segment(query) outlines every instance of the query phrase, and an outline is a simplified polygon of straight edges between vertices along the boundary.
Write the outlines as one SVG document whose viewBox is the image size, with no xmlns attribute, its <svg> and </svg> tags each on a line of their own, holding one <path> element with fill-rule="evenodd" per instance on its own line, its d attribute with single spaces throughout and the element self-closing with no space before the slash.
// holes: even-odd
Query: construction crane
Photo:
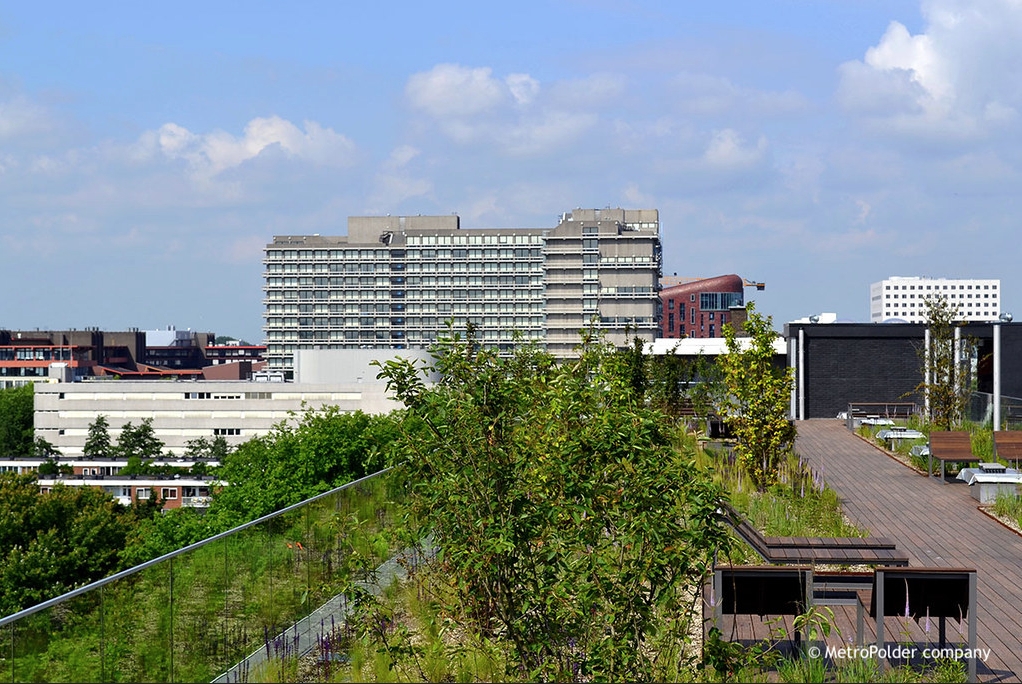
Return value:
<svg viewBox="0 0 1022 684">
<path fill-rule="evenodd" d="M 759 291 L 765 290 L 765 282 L 757 282 L 747 279 L 743 279 L 743 283 L 744 287 L 755 287 Z"/>
</svg>

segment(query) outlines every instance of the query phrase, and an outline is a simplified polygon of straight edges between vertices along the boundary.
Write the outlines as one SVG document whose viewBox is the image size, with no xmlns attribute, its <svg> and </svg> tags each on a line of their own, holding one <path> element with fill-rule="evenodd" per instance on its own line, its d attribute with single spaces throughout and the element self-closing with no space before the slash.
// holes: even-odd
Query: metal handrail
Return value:
<svg viewBox="0 0 1022 684">
<path fill-rule="evenodd" d="M 391 466 L 338 487 L 231 529 L 128 569 L 119 572 L 0 619 L 0 628 L 23 618 L 49 608 L 118 580 L 147 569 L 178 556 L 237 533 L 274 518 L 303 507 L 318 500 L 390 472 L 395 466 Z"/>
</svg>

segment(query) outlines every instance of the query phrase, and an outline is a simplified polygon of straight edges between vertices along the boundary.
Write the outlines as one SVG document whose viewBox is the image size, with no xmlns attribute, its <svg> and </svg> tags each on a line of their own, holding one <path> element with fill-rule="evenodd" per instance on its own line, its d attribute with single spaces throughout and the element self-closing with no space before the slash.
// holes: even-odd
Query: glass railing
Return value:
<svg viewBox="0 0 1022 684">
<path fill-rule="evenodd" d="M 397 471 L 388 469 L 25 610 L 0 620 L 0 680 L 15 682 L 72 682 L 276 681 L 288 675 L 282 670 L 274 675 L 282 654 L 299 655 L 317 641 L 315 631 L 343 617 L 344 597 L 356 584 L 373 580 L 378 569 L 399 550 L 394 523 L 402 485 Z"/>
</svg>

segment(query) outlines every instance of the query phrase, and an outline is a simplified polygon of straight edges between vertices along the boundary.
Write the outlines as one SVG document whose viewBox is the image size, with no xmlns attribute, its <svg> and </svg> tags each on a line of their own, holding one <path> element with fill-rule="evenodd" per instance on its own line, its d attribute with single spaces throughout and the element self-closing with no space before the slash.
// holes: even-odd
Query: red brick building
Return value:
<svg viewBox="0 0 1022 684">
<path fill-rule="evenodd" d="M 661 338 L 712 338 L 721 336 L 721 325 L 731 322 L 740 323 L 744 321 L 744 280 L 737 275 L 731 274 L 681 283 L 663 288 L 660 293 L 662 307 Z"/>
</svg>

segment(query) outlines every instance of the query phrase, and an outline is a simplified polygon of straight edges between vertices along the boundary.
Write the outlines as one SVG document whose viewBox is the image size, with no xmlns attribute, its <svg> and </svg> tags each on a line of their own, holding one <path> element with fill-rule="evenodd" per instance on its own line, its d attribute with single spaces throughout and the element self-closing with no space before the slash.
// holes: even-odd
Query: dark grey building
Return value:
<svg viewBox="0 0 1022 684">
<path fill-rule="evenodd" d="M 832 417 L 845 410 L 850 402 L 914 402 L 922 406 L 925 398 L 916 390 L 923 378 L 922 361 L 926 324 L 818 323 L 788 323 L 784 331 L 788 344 L 788 363 L 795 371 L 795 387 L 792 399 L 792 415 L 797 419 Z M 994 328 L 1000 326 L 1000 392 L 1003 397 L 1022 397 L 1022 324 L 977 322 L 961 325 L 961 339 L 975 342 L 974 351 L 964 362 L 975 379 L 975 391 L 989 393 L 994 392 Z"/>
</svg>

